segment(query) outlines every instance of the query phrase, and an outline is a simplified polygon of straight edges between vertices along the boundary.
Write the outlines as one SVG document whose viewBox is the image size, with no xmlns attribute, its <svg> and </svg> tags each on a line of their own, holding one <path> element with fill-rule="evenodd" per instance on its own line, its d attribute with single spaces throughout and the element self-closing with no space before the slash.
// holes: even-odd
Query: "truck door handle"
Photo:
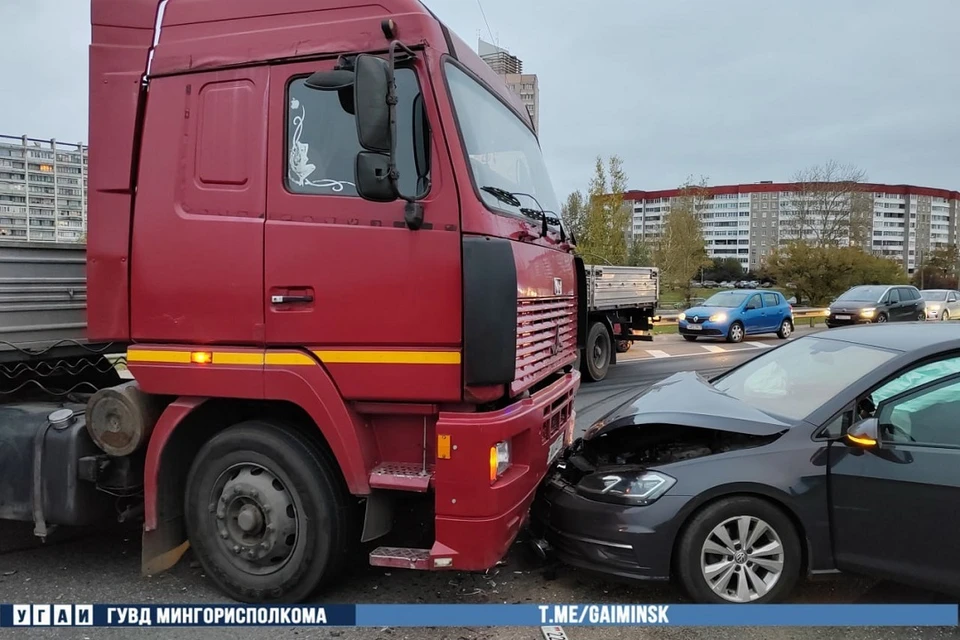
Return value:
<svg viewBox="0 0 960 640">
<path fill-rule="evenodd" d="M 314 301 L 314 297 L 311 295 L 273 295 L 271 298 L 271 304 L 282 304 L 305 303 L 310 303 Z"/>
</svg>

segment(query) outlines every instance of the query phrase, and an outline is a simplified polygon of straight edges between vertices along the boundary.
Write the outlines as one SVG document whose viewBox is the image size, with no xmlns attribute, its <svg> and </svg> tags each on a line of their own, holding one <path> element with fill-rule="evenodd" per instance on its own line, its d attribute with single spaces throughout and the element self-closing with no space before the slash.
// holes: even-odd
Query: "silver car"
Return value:
<svg viewBox="0 0 960 640">
<path fill-rule="evenodd" d="M 926 289 L 920 292 L 926 303 L 926 313 L 928 319 L 950 320 L 956 318 L 960 319 L 960 292 L 955 290 L 941 289 Z"/>
</svg>

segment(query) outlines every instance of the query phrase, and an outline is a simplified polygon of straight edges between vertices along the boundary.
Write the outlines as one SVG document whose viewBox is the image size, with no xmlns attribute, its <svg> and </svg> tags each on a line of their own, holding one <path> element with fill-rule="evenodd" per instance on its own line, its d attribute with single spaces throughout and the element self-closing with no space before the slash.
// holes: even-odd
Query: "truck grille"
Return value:
<svg viewBox="0 0 960 640">
<path fill-rule="evenodd" d="M 573 298 L 544 298 L 522 299 L 518 302 L 517 359 L 514 381 L 511 386 L 511 392 L 515 394 L 525 390 L 550 373 L 574 360 L 576 347 L 576 304 Z"/>
<path fill-rule="evenodd" d="M 544 419 L 541 428 L 541 439 L 544 443 L 549 440 L 565 426 L 568 421 L 572 416 L 574 404 L 574 396 L 573 392 L 569 392 L 552 402 L 549 406 L 544 408 Z"/>
</svg>

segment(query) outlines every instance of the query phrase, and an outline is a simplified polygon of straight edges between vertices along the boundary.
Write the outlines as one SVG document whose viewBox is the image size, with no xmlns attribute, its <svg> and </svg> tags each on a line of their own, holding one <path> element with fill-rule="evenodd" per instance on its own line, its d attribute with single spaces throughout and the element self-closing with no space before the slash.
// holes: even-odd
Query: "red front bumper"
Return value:
<svg viewBox="0 0 960 640">
<path fill-rule="evenodd" d="M 566 446 L 572 439 L 575 419 L 574 398 L 580 384 L 580 373 L 575 371 L 567 374 L 546 388 L 497 412 L 485 413 L 441 413 L 436 428 L 437 435 L 450 435 L 451 450 L 449 459 L 437 459 L 434 476 L 436 541 L 430 553 L 430 568 L 450 568 L 464 570 L 485 570 L 504 557 L 525 519 L 536 490 L 549 466 L 548 454 L 559 438 Z M 490 482 L 490 450 L 499 440 L 511 443 L 511 466 L 494 482 Z"/>
</svg>

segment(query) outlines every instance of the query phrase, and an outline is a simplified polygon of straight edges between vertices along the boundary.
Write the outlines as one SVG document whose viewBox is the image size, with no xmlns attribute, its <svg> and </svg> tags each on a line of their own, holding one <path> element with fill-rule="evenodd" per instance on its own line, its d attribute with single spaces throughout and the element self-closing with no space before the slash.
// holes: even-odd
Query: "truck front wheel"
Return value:
<svg viewBox="0 0 960 640">
<path fill-rule="evenodd" d="M 213 437 L 200 449 L 189 471 L 185 495 L 185 520 L 190 544 L 206 572 L 228 596 L 243 602 L 300 602 L 338 573 L 347 557 L 351 541 L 351 517 L 347 492 L 335 470 L 333 458 L 295 431 L 267 422 L 254 420 L 232 426 Z"/>
<path fill-rule="evenodd" d="M 612 345 L 612 339 L 609 331 L 603 322 L 594 322 L 589 327 L 586 344 L 583 355 L 582 371 L 590 381 L 599 381 L 604 379 L 609 369 Z"/>
</svg>

